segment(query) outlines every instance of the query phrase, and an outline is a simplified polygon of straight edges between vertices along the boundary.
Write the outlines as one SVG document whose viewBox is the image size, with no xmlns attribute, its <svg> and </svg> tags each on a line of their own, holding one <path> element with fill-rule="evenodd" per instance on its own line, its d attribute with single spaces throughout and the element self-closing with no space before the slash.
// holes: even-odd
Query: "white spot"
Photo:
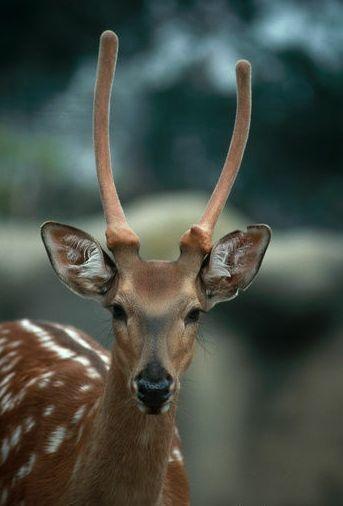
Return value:
<svg viewBox="0 0 343 506">
<path fill-rule="evenodd" d="M 38 388 L 44 388 L 49 385 L 50 381 L 48 378 L 42 378 L 44 379 L 40 379 L 37 384 Z"/>
<path fill-rule="evenodd" d="M 33 467 L 36 460 L 36 455 L 33 453 L 32 453 L 27 463 L 20 467 L 16 474 L 16 477 L 20 479 L 21 479 L 27 476 L 31 473 Z"/>
<path fill-rule="evenodd" d="M 77 444 L 80 440 L 82 436 L 84 430 L 84 426 L 82 424 L 79 429 L 78 434 L 76 441 Z"/>
<path fill-rule="evenodd" d="M 171 454 L 169 458 L 169 462 L 180 461 L 184 460 L 183 459 L 182 455 L 180 451 L 177 447 L 174 447 L 171 452 Z"/>
<path fill-rule="evenodd" d="M 44 410 L 43 412 L 43 416 L 50 416 L 55 409 L 55 406 L 53 405 L 48 405 Z"/>
<path fill-rule="evenodd" d="M 17 405 L 21 402 L 26 393 L 26 389 L 24 389 L 15 395 L 8 393 L 4 395 L 1 401 L 1 414 L 11 410 Z"/>
<path fill-rule="evenodd" d="M 30 416 L 26 418 L 23 423 L 24 431 L 26 433 L 30 431 L 35 425 L 36 422 L 35 421 L 32 416 Z"/>
<path fill-rule="evenodd" d="M 10 386 L 8 383 L 6 384 L 2 387 L 0 389 L 0 399 L 1 399 L 10 387 Z"/>
<path fill-rule="evenodd" d="M 7 347 L 11 349 L 19 347 L 22 344 L 21 341 L 15 340 L 17 341 L 11 341 L 11 342 L 7 344 Z"/>
<path fill-rule="evenodd" d="M 17 355 L 17 352 L 14 350 L 11 351 L 6 354 L 7 359 L 8 358 L 11 358 Z"/>
<path fill-rule="evenodd" d="M 74 329 L 70 327 L 66 327 L 58 324 L 54 324 L 54 326 L 64 331 L 67 335 L 81 346 L 96 353 L 107 365 L 110 365 L 110 358 L 104 353 L 97 349 L 93 347 Z"/>
<path fill-rule="evenodd" d="M 89 391 L 92 387 L 93 386 L 89 384 L 85 384 L 80 386 L 80 390 L 83 392 L 85 392 Z"/>
<path fill-rule="evenodd" d="M 1 372 L 4 373 L 8 372 L 15 367 L 15 365 L 19 362 L 21 358 L 19 357 L 17 357 L 8 364 L 2 367 L 1 368 Z"/>
<path fill-rule="evenodd" d="M 20 438 L 22 431 L 22 427 L 20 426 L 18 426 L 13 433 L 10 439 L 10 445 L 12 448 L 17 445 L 20 439 Z"/>
<path fill-rule="evenodd" d="M 182 461 L 183 459 L 182 455 L 179 449 L 175 447 L 173 451 L 173 455 L 175 459 L 176 460 L 178 461 Z"/>
<path fill-rule="evenodd" d="M 39 381 L 39 377 L 33 377 L 35 378 L 31 378 L 31 380 L 30 380 L 26 383 L 25 388 L 28 388 L 33 385 L 38 381 Z"/>
<path fill-rule="evenodd" d="M 1 387 L 8 383 L 15 375 L 15 374 L 16 373 L 12 372 L 7 375 L 6 376 L 0 383 L 0 387 Z"/>
<path fill-rule="evenodd" d="M 99 353 L 99 354 L 102 359 L 106 364 L 108 366 L 110 366 L 111 362 L 111 360 L 109 356 L 104 354 L 100 352 Z"/>
<path fill-rule="evenodd" d="M 2 463 L 4 463 L 5 462 L 7 458 L 9 453 L 10 447 L 9 443 L 8 438 L 5 438 L 2 443 L 1 449 Z"/>
<path fill-rule="evenodd" d="M 58 324 L 53 324 L 58 328 L 59 328 L 65 332 L 70 338 L 76 342 L 81 346 L 89 350 L 90 350 L 94 351 L 93 347 L 74 329 L 70 327 L 66 327 Z"/>
<path fill-rule="evenodd" d="M 53 386 L 56 387 L 61 387 L 65 385 L 64 381 L 60 380 L 56 380 L 55 382 L 54 380 Z"/>
<path fill-rule="evenodd" d="M 66 435 L 66 428 L 62 426 L 58 427 L 50 434 L 48 442 L 46 448 L 46 453 L 52 453 L 56 452 L 62 443 Z"/>
<path fill-rule="evenodd" d="M 88 367 L 87 369 L 87 373 L 89 377 L 93 379 L 97 379 L 101 378 L 101 375 L 97 372 L 95 368 L 91 367 Z"/>
<path fill-rule="evenodd" d="M 52 377 L 55 373 L 53 371 L 49 371 L 44 373 L 43 373 L 41 377 L 48 378 Z"/>
<path fill-rule="evenodd" d="M 87 371 L 88 375 L 92 378 L 101 378 L 100 374 L 92 367 L 89 366 L 90 362 L 86 357 L 79 357 L 76 353 L 69 349 L 61 346 L 54 341 L 53 337 L 46 331 L 41 327 L 33 323 L 29 320 L 25 319 L 21 321 L 21 326 L 27 331 L 34 334 L 42 345 L 45 348 L 51 352 L 53 352 L 61 359 L 71 359 L 78 362 L 87 367 Z"/>
<path fill-rule="evenodd" d="M 7 393 L 3 398 L 1 402 L 1 414 L 2 414 L 10 410 L 14 407 L 14 399 L 10 393 Z"/>
<path fill-rule="evenodd" d="M 29 320 L 26 319 L 21 321 L 21 326 L 27 331 L 34 334 L 42 345 L 45 348 L 50 351 L 55 353 L 60 359 L 64 359 L 73 358 L 75 354 L 70 350 L 59 345 L 54 341 L 52 336 L 41 327 L 33 323 Z"/>
<path fill-rule="evenodd" d="M 87 406 L 85 405 L 81 406 L 80 406 L 75 413 L 72 419 L 72 423 L 76 424 L 76 423 L 80 421 L 80 420 L 84 414 Z"/>
<path fill-rule="evenodd" d="M 91 365 L 90 361 L 87 357 L 81 356 L 76 356 L 74 360 L 80 363 L 85 366 L 89 366 Z"/>
<path fill-rule="evenodd" d="M 8 362 L 8 359 L 6 354 L 1 360 L 0 358 L 0 367 Z"/>
<path fill-rule="evenodd" d="M 37 385 L 39 388 L 43 388 L 49 385 L 51 378 L 54 374 L 54 373 L 55 372 L 49 371 L 42 374 L 38 377 L 37 378 L 38 381 Z"/>
</svg>

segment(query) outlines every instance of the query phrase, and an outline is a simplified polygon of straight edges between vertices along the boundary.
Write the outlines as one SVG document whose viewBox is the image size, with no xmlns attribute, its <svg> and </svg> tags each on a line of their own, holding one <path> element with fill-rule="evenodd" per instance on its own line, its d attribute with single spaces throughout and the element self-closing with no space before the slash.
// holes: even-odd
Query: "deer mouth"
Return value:
<svg viewBox="0 0 343 506">
<path fill-rule="evenodd" d="M 143 413 L 149 415 L 156 415 L 163 414 L 168 412 L 170 408 L 170 402 L 167 402 L 161 405 L 162 404 L 156 405 L 148 405 L 138 400 L 137 405 L 139 410 Z"/>
</svg>

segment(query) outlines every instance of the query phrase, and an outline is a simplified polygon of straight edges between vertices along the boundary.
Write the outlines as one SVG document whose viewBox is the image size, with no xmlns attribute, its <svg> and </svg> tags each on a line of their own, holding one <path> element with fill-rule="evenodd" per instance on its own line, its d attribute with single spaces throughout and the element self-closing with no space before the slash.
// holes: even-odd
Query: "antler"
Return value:
<svg viewBox="0 0 343 506">
<path fill-rule="evenodd" d="M 119 199 L 113 178 L 111 163 L 111 158 L 109 136 L 109 123 L 110 103 L 112 83 L 116 64 L 118 49 L 118 39 L 115 33 L 111 31 L 106 31 L 101 34 L 100 40 L 97 73 L 94 95 L 93 130 L 96 165 L 97 175 L 102 203 L 107 226 L 106 233 L 107 245 L 111 250 L 118 246 L 125 245 L 133 245 L 139 248 L 139 239 L 129 226 Z"/>
<path fill-rule="evenodd" d="M 251 67 L 249 62 L 245 60 L 239 60 L 236 65 L 237 101 L 236 115 L 234 129 L 229 149 L 222 171 L 215 188 L 210 198 L 204 213 L 201 218 L 198 224 L 194 226 L 183 235 L 181 239 L 181 250 L 188 246 L 199 248 L 204 252 L 208 252 L 211 248 L 212 241 L 212 237 L 217 220 L 225 205 L 239 170 L 248 137 L 250 124 L 251 110 Z"/>
</svg>

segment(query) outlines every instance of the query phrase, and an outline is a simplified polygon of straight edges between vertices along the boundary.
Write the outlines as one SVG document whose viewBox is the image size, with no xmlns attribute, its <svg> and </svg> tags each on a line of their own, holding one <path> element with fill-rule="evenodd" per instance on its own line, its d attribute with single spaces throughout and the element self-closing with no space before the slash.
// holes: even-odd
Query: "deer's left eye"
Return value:
<svg viewBox="0 0 343 506">
<path fill-rule="evenodd" d="M 126 312 L 125 311 L 123 307 L 119 304 L 114 304 L 112 307 L 112 315 L 115 320 L 118 320 L 126 322 L 127 318 Z"/>
<path fill-rule="evenodd" d="M 192 309 L 187 315 L 185 319 L 185 324 L 189 324 L 198 322 L 200 315 L 200 310 L 198 309 Z"/>
</svg>

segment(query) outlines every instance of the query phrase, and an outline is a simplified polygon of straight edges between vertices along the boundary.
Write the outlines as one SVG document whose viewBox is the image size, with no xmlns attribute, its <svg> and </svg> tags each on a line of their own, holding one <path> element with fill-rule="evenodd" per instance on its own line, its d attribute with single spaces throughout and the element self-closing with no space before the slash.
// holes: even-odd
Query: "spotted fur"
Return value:
<svg viewBox="0 0 343 506">
<path fill-rule="evenodd" d="M 93 424 L 100 402 L 111 361 L 110 354 L 84 333 L 72 327 L 57 324 L 27 320 L 0 324 L 0 505 L 57 505 L 67 487 L 70 479 L 82 464 L 82 452 L 93 431 Z M 168 476 L 170 480 L 180 476 L 184 480 L 184 473 L 179 438 L 175 435 L 168 466 Z M 172 489 L 167 479 L 166 486 L 166 498 L 172 497 L 170 504 L 188 504 L 174 502 Z"/>
</svg>

